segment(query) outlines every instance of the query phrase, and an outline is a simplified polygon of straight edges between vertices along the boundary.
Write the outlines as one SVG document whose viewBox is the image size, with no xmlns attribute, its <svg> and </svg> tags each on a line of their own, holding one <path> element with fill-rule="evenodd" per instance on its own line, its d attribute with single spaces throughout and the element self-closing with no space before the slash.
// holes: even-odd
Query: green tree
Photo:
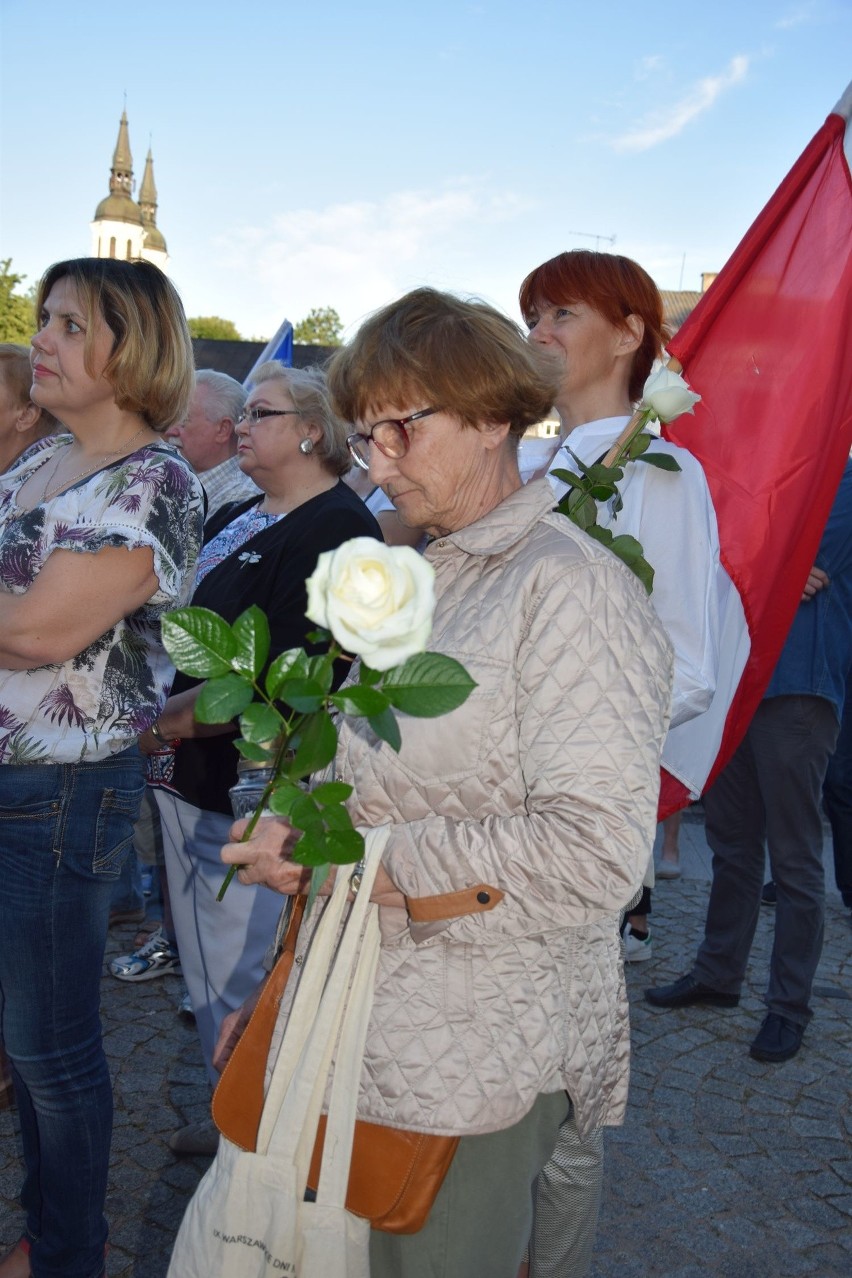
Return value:
<svg viewBox="0 0 852 1278">
<path fill-rule="evenodd" d="M 190 334 L 193 338 L 199 338 L 219 340 L 242 340 L 241 335 L 232 321 L 224 319 L 218 316 L 190 317 L 187 322 Z"/>
<path fill-rule="evenodd" d="M 294 327 L 294 342 L 301 344 L 312 344 L 324 346 L 340 346 L 342 341 L 342 321 L 337 311 L 333 307 L 313 308 L 306 317 Z"/>
<path fill-rule="evenodd" d="M 25 277 L 17 274 L 11 270 L 12 258 L 0 260 L 0 341 L 28 344 L 35 330 L 34 301 L 32 291 L 26 296 L 15 291 Z"/>
</svg>

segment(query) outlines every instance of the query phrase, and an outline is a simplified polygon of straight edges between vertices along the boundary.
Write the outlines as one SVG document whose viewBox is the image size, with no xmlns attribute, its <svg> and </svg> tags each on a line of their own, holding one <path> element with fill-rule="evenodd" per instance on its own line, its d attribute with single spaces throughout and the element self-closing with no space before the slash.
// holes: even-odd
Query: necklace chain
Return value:
<svg viewBox="0 0 852 1278">
<path fill-rule="evenodd" d="M 127 452 L 136 439 L 146 430 L 147 426 L 144 423 L 124 445 L 104 455 L 93 465 L 79 472 L 69 479 L 60 481 L 54 488 L 53 482 L 64 455 L 60 452 L 40 501 L 45 503 L 62 490 L 70 488 L 81 479 L 95 473 L 99 469 L 111 458 Z"/>
</svg>

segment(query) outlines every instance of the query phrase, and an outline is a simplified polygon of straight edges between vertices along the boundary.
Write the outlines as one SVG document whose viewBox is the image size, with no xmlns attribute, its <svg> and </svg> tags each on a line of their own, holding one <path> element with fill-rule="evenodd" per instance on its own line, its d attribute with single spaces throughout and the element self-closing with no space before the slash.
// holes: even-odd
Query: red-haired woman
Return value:
<svg viewBox="0 0 852 1278">
<path fill-rule="evenodd" d="M 567 489 L 550 471 L 571 468 L 574 455 L 587 465 L 602 459 L 628 420 L 655 360 L 661 357 L 665 335 L 662 300 L 653 280 L 637 263 L 619 255 L 573 250 L 559 255 L 530 272 L 520 288 L 520 308 L 530 330 L 530 340 L 550 351 L 559 365 L 559 390 L 555 405 L 561 421 L 560 444 L 548 467 L 550 482 L 560 497 Z M 675 649 L 675 672 L 671 724 L 662 763 L 697 797 L 706 774 L 691 774 L 683 743 L 688 735 L 692 747 L 699 715 L 712 758 L 719 744 L 707 722 L 717 679 L 721 619 L 730 583 L 720 566 L 717 523 L 704 474 L 698 462 L 685 450 L 661 440 L 653 449 L 677 457 L 679 474 L 636 463 L 627 466 L 619 488 L 624 506 L 615 517 L 608 506 L 599 510 L 599 523 L 638 538 L 655 573 L 652 601 Z M 570 1121 L 563 1126 L 554 1156 L 540 1179 L 530 1268 L 534 1278 L 579 1278 L 589 1270 L 603 1171 L 601 1130 L 582 1143 Z M 652 957 L 649 927 L 650 891 L 646 886 L 641 903 L 628 916 L 624 934 L 626 959 L 633 962 Z"/>
</svg>

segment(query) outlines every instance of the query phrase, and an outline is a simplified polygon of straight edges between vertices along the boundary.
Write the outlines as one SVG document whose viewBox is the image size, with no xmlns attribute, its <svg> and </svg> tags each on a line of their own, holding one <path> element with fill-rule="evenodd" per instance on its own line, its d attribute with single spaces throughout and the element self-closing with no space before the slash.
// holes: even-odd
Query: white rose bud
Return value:
<svg viewBox="0 0 852 1278">
<path fill-rule="evenodd" d="M 367 536 L 348 540 L 336 550 L 320 554 L 314 574 L 307 581 L 308 599 L 307 616 L 317 624 L 329 630 L 344 650 L 361 656 L 367 665 L 378 671 L 384 671 L 425 650 L 431 633 L 435 600 L 433 567 L 411 547 L 390 547 Z"/>
<path fill-rule="evenodd" d="M 640 407 L 651 410 L 662 422 L 669 422 L 686 412 L 692 413 L 694 404 L 700 401 L 701 397 L 690 390 L 682 376 L 661 364 L 652 371 L 645 384 Z"/>
</svg>

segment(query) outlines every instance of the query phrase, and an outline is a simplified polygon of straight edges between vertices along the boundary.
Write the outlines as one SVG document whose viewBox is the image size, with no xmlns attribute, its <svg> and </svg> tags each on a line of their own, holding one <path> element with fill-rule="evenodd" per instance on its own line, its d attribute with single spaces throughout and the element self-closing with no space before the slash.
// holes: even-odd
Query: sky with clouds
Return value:
<svg viewBox="0 0 852 1278">
<path fill-rule="evenodd" d="M 147 1 L 142 7 L 88 0 L 86 4 L 0 0 L 4 76 L 0 88 L 0 254 L 32 282 L 52 260 L 90 252 L 89 222 L 108 187 L 109 169 L 125 94 L 137 182 L 151 141 L 159 196 L 159 222 L 172 256 L 169 268 L 190 315 L 217 314 L 233 320 L 244 336 L 269 336 L 285 316 L 297 321 L 315 306 L 335 306 L 349 327 L 393 297 L 421 282 L 487 298 L 517 318 L 517 288 L 528 270 L 566 247 L 611 248 L 640 260 L 663 288 L 699 288 L 701 271 L 718 270 L 841 94 L 852 73 L 851 0 L 719 0 L 712 5 L 538 0 L 534 5 L 454 0 L 344 3 Z"/>
</svg>

